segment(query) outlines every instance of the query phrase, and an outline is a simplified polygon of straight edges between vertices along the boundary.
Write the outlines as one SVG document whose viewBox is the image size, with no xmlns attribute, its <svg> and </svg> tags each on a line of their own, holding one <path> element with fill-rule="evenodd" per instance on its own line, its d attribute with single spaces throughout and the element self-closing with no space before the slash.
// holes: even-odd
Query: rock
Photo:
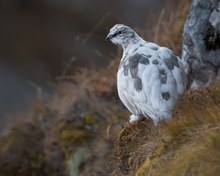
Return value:
<svg viewBox="0 0 220 176">
<path fill-rule="evenodd" d="M 183 50 L 182 59 L 189 65 L 186 67 L 186 71 L 188 74 L 188 87 L 195 88 L 203 87 L 208 85 L 214 81 L 219 71 L 220 65 L 220 4 L 219 0 L 193 0 L 192 6 L 186 22 L 184 28 Z"/>
<path fill-rule="evenodd" d="M 217 8 L 213 10 L 210 16 L 209 21 L 213 27 L 217 30 L 218 33 L 220 33 L 220 3 L 219 1 Z"/>
<path fill-rule="evenodd" d="M 87 159 L 89 155 L 89 149 L 85 148 L 81 147 L 83 148 L 78 148 L 76 152 L 74 153 L 73 153 L 72 157 L 68 160 L 67 164 L 68 164 L 69 171 L 69 175 L 72 176 L 78 176 L 79 174 L 79 170 L 81 165 L 86 162 Z"/>
</svg>

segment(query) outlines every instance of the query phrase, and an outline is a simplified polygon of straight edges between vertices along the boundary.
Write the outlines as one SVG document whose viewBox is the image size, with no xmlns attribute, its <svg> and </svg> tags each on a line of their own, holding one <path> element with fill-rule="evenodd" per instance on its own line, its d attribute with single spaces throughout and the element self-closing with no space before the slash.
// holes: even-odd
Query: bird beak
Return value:
<svg viewBox="0 0 220 176">
<path fill-rule="evenodd" d="M 105 39 L 105 40 L 109 40 L 109 39 L 113 38 L 112 34 L 108 34 L 106 38 Z"/>
</svg>

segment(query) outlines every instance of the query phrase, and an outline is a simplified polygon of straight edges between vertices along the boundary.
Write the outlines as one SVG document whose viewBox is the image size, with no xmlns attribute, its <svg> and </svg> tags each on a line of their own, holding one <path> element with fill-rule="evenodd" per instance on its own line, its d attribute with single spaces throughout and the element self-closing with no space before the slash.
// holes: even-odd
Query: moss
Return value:
<svg viewBox="0 0 220 176">
<path fill-rule="evenodd" d="M 78 129 L 73 126 L 71 128 L 67 128 L 61 131 L 60 138 L 61 141 L 65 141 L 74 142 L 81 141 L 90 135 L 88 133 L 86 130 L 82 129 Z"/>
<path fill-rule="evenodd" d="M 95 118 L 93 114 L 89 114 L 85 116 L 84 119 L 84 123 L 87 124 L 94 124 L 95 122 Z"/>
</svg>

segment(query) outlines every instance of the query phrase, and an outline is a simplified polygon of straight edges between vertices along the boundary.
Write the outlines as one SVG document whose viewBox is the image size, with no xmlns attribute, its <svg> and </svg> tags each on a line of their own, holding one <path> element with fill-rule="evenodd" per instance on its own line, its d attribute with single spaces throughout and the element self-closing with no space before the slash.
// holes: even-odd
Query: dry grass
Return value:
<svg viewBox="0 0 220 176">
<path fill-rule="evenodd" d="M 149 29 L 147 30 L 145 38 L 156 43 L 157 43 L 162 46 L 165 46 L 173 50 L 178 54 L 180 55 L 182 51 L 183 29 L 187 16 L 191 2 L 191 0 L 178 1 L 166 0 L 165 6 L 157 17 L 156 19 L 155 16 L 155 12 L 152 12 L 152 21 Z M 157 20 L 155 23 L 155 19 Z"/>
<path fill-rule="evenodd" d="M 136 125 L 131 125 L 127 127 L 121 132 L 117 142 L 116 155 L 117 157 L 115 161 L 119 166 L 116 170 L 117 175 L 136 175 L 141 176 L 145 175 L 152 176 L 169 175 L 173 176 L 184 175 L 218 175 L 220 169 L 219 164 L 219 158 L 220 152 L 219 148 L 220 140 L 219 134 L 220 130 L 220 115 L 219 111 L 220 107 L 220 90 L 219 85 L 213 85 L 205 89 L 191 91 L 186 94 L 178 108 L 176 110 L 174 119 L 169 123 L 162 123 L 156 127 L 148 126 L 149 123 L 144 121 Z"/>
<path fill-rule="evenodd" d="M 219 169 L 219 158 L 220 152 L 218 148 L 220 140 L 219 136 L 220 128 L 220 115 L 219 111 L 220 105 L 220 90 L 218 85 L 214 85 L 209 87 L 209 88 L 188 92 L 185 96 L 181 105 L 176 112 L 176 118 L 170 123 L 163 127 L 170 140 L 161 147 L 158 152 L 156 157 L 152 158 L 148 158 L 144 165 L 139 170 L 137 175 L 159 175 L 163 174 L 164 175 L 218 175 Z"/>
<path fill-rule="evenodd" d="M 140 164 L 143 163 L 146 158 L 152 155 L 153 151 L 158 147 L 159 143 L 159 139 L 154 140 L 158 135 L 159 137 L 160 130 L 155 126 L 154 126 L 152 122 L 146 120 L 139 123 L 126 126 L 119 134 L 116 140 L 116 145 L 114 153 L 115 159 L 112 167 L 116 170 L 114 171 L 115 175 L 122 175 L 120 174 L 127 175 L 129 172 L 129 175 L 134 175 Z M 145 142 L 148 141 L 147 143 Z"/>
</svg>

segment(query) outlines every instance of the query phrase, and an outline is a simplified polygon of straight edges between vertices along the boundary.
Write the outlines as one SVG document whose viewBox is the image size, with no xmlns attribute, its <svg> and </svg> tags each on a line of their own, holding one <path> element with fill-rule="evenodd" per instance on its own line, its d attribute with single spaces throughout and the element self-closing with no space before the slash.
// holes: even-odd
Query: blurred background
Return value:
<svg viewBox="0 0 220 176">
<path fill-rule="evenodd" d="M 110 43 L 104 40 L 110 28 L 117 23 L 123 23 L 140 30 L 144 31 L 148 29 L 148 22 L 156 20 L 153 14 L 160 12 L 164 5 L 164 0 L 104 0 L 34 0 L 0 0 L 0 132 L 8 121 L 13 121 L 9 115 L 19 111 L 25 110 L 31 103 L 39 90 L 49 93 L 53 91 L 47 82 L 56 76 L 73 72 L 76 67 L 103 66 L 109 63 L 117 53 L 117 47 Z"/>
</svg>

